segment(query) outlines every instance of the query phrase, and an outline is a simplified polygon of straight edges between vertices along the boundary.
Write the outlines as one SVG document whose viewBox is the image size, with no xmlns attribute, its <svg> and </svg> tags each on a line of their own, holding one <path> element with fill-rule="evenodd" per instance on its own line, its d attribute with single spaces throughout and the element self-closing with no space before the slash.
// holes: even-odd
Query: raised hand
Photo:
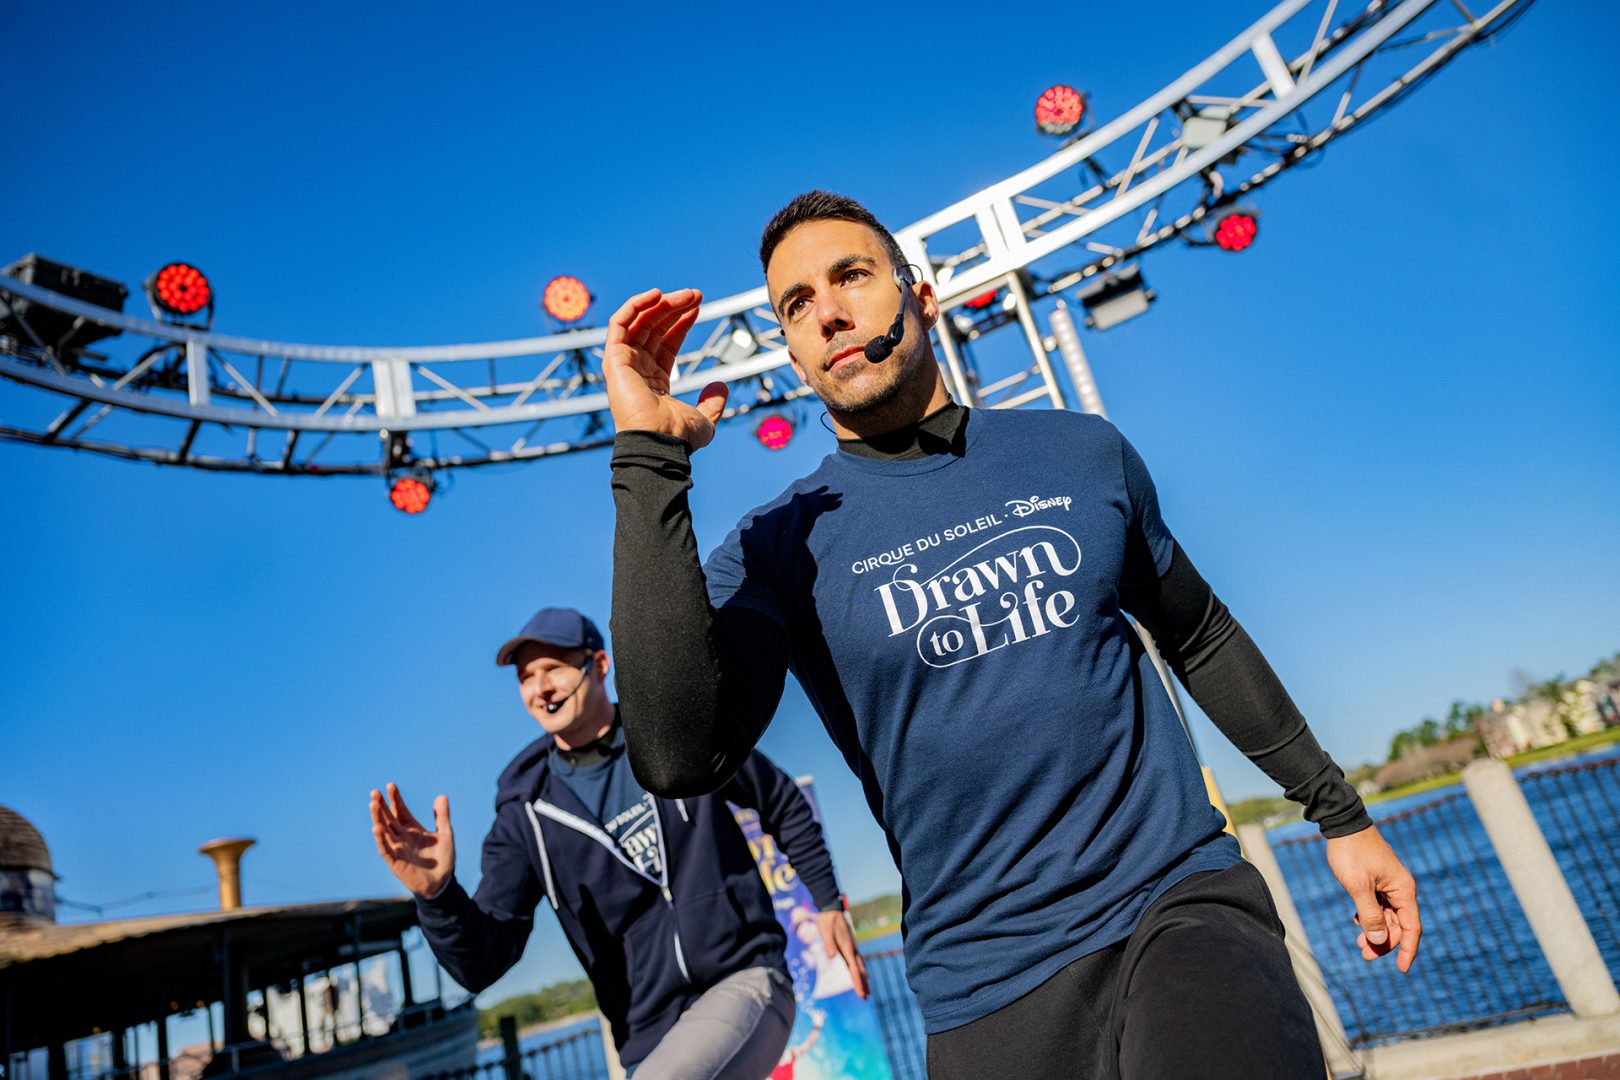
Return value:
<svg viewBox="0 0 1620 1080">
<path fill-rule="evenodd" d="M 389 782 L 387 789 L 391 807 L 375 788 L 370 794 L 370 812 L 373 823 L 372 829 L 379 853 L 397 879 L 410 891 L 419 897 L 430 898 L 438 894 L 452 877 L 455 863 L 454 839 L 450 824 L 447 796 L 439 795 L 434 802 L 435 830 L 429 832 L 410 812 L 395 784 Z"/>
<path fill-rule="evenodd" d="M 672 370 L 685 336 L 697 319 L 702 297 L 696 289 L 683 289 L 666 294 L 654 288 L 628 299 L 610 319 L 604 354 L 603 369 L 610 410 L 617 431 L 645 430 L 682 438 L 694 452 L 707 444 L 713 437 L 715 426 L 725 407 L 727 391 L 724 383 L 712 383 L 703 388 L 696 407 L 670 396 Z"/>
<path fill-rule="evenodd" d="M 1409 970 L 1417 954 L 1421 931 L 1414 878 L 1375 826 L 1350 835 L 1326 840 L 1328 864 L 1356 906 L 1355 921 L 1360 928 L 1356 944 L 1368 961 L 1398 949 L 1396 967 L 1404 974 Z"/>
</svg>

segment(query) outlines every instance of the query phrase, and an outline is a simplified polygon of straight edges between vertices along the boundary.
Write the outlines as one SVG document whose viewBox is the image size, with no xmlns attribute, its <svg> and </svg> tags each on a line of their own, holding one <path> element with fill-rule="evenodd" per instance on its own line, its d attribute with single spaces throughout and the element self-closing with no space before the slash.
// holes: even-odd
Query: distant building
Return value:
<svg viewBox="0 0 1620 1080">
<path fill-rule="evenodd" d="M 54 923 L 56 918 L 55 879 L 48 849 L 40 833 L 27 819 L 8 807 L 0 806 L 0 932 L 22 928 L 39 923 Z"/>
<path fill-rule="evenodd" d="M 1499 699 L 1493 700 L 1489 711 L 1476 720 L 1476 730 L 1492 758 L 1505 758 L 1528 750 L 1555 745 L 1576 737 L 1597 732 L 1620 723 L 1620 680 L 1582 678 L 1565 685 L 1556 699 L 1539 696 L 1516 702 Z"/>
</svg>

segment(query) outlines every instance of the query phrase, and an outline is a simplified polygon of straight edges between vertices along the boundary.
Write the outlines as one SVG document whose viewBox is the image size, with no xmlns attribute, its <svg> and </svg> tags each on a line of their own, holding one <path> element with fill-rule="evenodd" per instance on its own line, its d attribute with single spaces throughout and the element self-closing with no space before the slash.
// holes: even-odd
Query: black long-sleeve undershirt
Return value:
<svg viewBox="0 0 1620 1080">
<path fill-rule="evenodd" d="M 643 431 L 619 434 L 611 464 L 616 508 L 612 626 L 632 767 L 645 788 L 665 797 L 688 797 L 715 790 L 737 769 L 766 729 L 779 703 L 792 652 L 787 630 L 766 615 L 736 606 L 715 611 L 709 603 L 687 501 L 692 478 L 688 451 L 683 441 Z M 1128 570 L 1120 591 L 1121 606 L 1151 632 L 1170 667 L 1218 729 L 1284 790 L 1327 837 L 1348 835 L 1372 824 L 1359 797 L 1321 746 L 1257 647 L 1178 546 L 1164 574 Z M 914 427 L 863 443 L 843 443 L 844 451 L 870 456 L 909 458 L 929 453 L 962 453 L 971 412 L 951 404 Z"/>
</svg>

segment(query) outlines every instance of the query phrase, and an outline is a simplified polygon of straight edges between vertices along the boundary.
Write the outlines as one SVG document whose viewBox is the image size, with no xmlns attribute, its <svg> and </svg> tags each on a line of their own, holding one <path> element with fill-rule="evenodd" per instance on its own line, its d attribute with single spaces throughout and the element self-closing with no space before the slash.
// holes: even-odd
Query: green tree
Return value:
<svg viewBox="0 0 1620 1080">
<path fill-rule="evenodd" d="M 1473 730 L 1475 720 L 1486 711 L 1479 703 L 1468 704 L 1459 699 L 1453 702 L 1446 718 L 1444 732 L 1447 739 L 1456 738 L 1467 734 Z"/>
<path fill-rule="evenodd" d="M 1416 745 L 1415 737 L 1411 731 L 1401 730 L 1395 734 L 1390 745 L 1388 760 L 1397 760 Z"/>
</svg>

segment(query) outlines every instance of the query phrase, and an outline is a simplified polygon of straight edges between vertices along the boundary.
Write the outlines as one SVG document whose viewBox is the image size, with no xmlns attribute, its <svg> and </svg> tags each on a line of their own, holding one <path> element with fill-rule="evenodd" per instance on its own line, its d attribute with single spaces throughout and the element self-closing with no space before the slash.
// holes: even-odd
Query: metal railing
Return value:
<svg viewBox="0 0 1620 1080">
<path fill-rule="evenodd" d="M 1355 932 L 1349 901 L 1327 865 L 1321 836 L 1312 834 L 1276 841 L 1272 846 L 1351 1044 L 1359 1048 L 1409 1037 L 1462 1031 L 1569 1009 L 1471 802 L 1459 791 L 1378 819 L 1379 828 L 1423 886 L 1420 900 L 1424 926 L 1420 959 L 1405 977 L 1390 962 L 1366 963 L 1354 945 Z"/>
<path fill-rule="evenodd" d="M 1561 765 L 1526 773 L 1520 776 L 1521 787 L 1613 978 L 1620 981 L 1620 881 L 1614 869 L 1620 865 L 1620 756 L 1600 760 Z"/>
<path fill-rule="evenodd" d="M 918 1005 L 906 980 L 902 948 L 893 948 L 868 955 L 865 959 L 875 1008 L 885 1050 L 895 1080 L 926 1080 L 925 1033 Z"/>
<path fill-rule="evenodd" d="M 594 1020 L 576 1030 L 562 1032 L 544 1042 L 532 1043 L 515 1057 L 510 1056 L 480 1062 L 473 1067 L 436 1074 L 435 1080 L 608 1080 L 609 1075 L 602 1031 Z"/>
</svg>

